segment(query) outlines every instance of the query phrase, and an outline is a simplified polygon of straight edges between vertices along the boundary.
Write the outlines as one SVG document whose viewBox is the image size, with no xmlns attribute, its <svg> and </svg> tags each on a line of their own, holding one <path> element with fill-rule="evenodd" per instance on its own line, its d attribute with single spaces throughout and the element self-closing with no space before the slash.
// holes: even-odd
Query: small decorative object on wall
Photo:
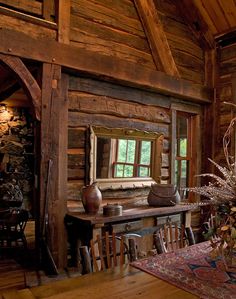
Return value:
<svg viewBox="0 0 236 299">
<path fill-rule="evenodd" d="M 209 239 L 212 249 L 211 254 L 213 258 L 221 256 L 225 264 L 226 268 L 233 266 L 236 266 L 236 164 L 235 157 L 230 156 L 228 148 L 231 142 L 231 137 L 233 133 L 236 120 L 235 116 L 231 121 L 223 137 L 223 148 L 226 161 L 226 166 L 222 166 L 210 159 L 209 159 L 215 166 L 222 176 L 219 176 L 212 173 L 200 174 L 201 177 L 209 177 L 211 180 L 208 185 L 190 188 L 186 188 L 187 191 L 194 192 L 209 199 L 209 202 L 216 206 L 217 211 L 213 222 L 209 224 L 209 229 L 205 236 Z"/>
<path fill-rule="evenodd" d="M 82 203 L 84 207 L 86 213 L 95 214 L 97 213 L 101 204 L 102 200 L 102 196 L 101 192 L 97 186 L 97 183 L 95 182 L 90 185 L 84 186 L 82 189 Z"/>
</svg>

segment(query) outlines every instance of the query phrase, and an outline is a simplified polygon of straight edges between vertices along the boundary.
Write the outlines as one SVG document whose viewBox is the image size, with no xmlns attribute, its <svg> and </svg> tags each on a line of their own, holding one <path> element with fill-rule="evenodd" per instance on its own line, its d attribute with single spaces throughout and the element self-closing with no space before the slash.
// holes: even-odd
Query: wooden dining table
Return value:
<svg viewBox="0 0 236 299">
<path fill-rule="evenodd" d="M 78 299 L 82 298 L 87 299 L 154 299 L 187 299 L 200 298 L 164 281 L 154 276 L 137 269 L 127 263 L 121 267 L 117 267 L 100 272 L 92 273 L 77 277 L 51 283 L 42 286 L 30 288 L 33 298 L 68 299 Z"/>
</svg>

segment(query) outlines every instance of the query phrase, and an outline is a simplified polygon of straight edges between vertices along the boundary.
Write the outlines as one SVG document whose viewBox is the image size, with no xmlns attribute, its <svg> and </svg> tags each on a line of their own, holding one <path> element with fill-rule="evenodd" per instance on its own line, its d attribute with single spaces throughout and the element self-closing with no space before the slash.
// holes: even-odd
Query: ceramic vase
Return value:
<svg viewBox="0 0 236 299">
<path fill-rule="evenodd" d="M 86 213 L 92 214 L 96 214 L 97 213 L 102 202 L 102 196 L 101 192 L 97 186 L 97 183 L 95 182 L 90 185 L 84 186 L 82 189 L 82 203 Z"/>
</svg>

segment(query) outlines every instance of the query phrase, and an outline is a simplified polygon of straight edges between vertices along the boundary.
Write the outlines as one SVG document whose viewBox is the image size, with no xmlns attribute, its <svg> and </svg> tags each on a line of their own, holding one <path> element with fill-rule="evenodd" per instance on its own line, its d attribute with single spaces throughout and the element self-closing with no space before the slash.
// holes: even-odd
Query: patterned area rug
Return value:
<svg viewBox="0 0 236 299">
<path fill-rule="evenodd" d="M 132 266 L 149 273 L 187 291 L 205 299 L 236 299 L 236 267 L 229 268 L 226 272 L 225 267 L 220 257 L 214 260 L 210 258 L 209 253 L 211 249 L 208 242 L 203 242 L 172 253 L 163 254 L 152 257 L 150 257 L 131 263 Z"/>
</svg>

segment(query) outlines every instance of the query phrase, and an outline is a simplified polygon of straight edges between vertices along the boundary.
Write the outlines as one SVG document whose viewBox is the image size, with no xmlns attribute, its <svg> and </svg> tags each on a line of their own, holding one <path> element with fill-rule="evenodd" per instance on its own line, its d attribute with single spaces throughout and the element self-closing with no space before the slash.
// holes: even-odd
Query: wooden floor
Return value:
<svg viewBox="0 0 236 299">
<path fill-rule="evenodd" d="M 48 277 L 43 271 L 39 269 L 35 259 L 35 246 L 34 221 L 29 221 L 26 228 L 25 232 L 27 240 L 28 246 L 28 251 L 22 250 L 7 252 L 1 252 L 0 259 L 0 299 L 3 299 L 2 294 L 11 291 L 25 289 L 23 288 L 43 285 L 53 281 L 61 280 L 70 277 L 75 277 L 80 275 L 78 269 L 72 268 L 68 268 L 58 274 L 60 275 Z"/>
</svg>

